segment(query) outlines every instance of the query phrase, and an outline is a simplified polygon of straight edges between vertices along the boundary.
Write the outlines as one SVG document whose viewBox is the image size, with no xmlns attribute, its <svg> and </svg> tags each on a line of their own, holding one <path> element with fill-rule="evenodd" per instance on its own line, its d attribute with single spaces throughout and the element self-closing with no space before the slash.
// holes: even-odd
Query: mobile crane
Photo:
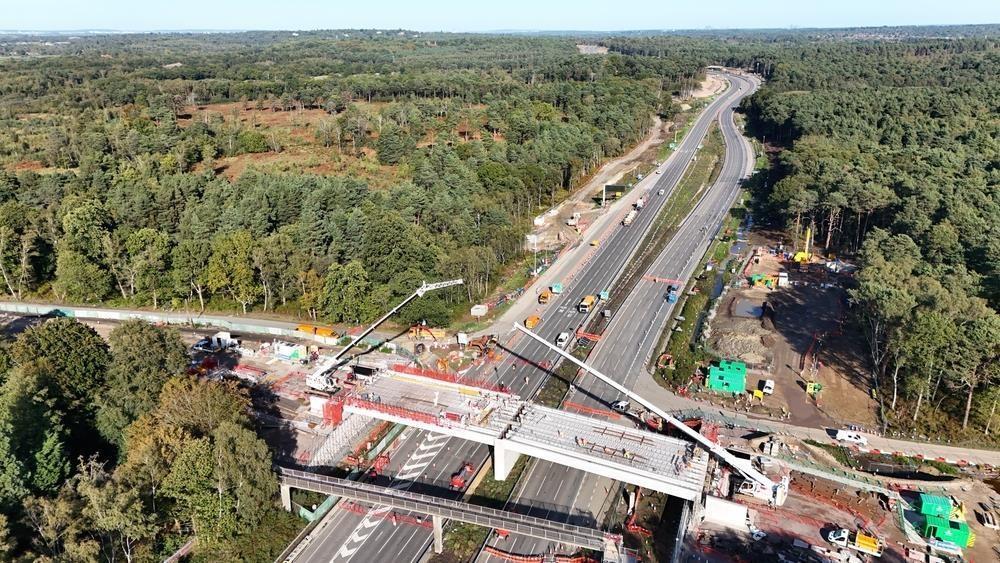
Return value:
<svg viewBox="0 0 1000 563">
<path fill-rule="evenodd" d="M 427 292 L 463 284 L 464 279 L 457 279 L 428 284 L 424 282 L 416 291 L 393 308 L 356 337 L 344 348 L 332 357 L 322 360 L 306 378 L 306 385 L 313 390 L 324 392 L 333 391 L 336 387 L 333 375 L 335 371 L 349 360 L 341 360 L 345 354 L 376 329 L 380 325 L 406 305 L 415 299 L 422 296 Z"/>
<path fill-rule="evenodd" d="M 750 460 L 741 459 L 731 454 L 725 449 L 694 430 L 652 403 L 623 386 L 619 383 L 549 342 L 523 326 L 515 322 L 514 328 L 540 343 L 593 375 L 662 419 L 706 449 L 713 455 L 722 460 L 740 473 L 745 480 L 739 491 L 771 502 L 776 506 L 784 505 L 789 487 L 789 480 L 787 476 L 776 482 L 754 467 Z"/>
</svg>

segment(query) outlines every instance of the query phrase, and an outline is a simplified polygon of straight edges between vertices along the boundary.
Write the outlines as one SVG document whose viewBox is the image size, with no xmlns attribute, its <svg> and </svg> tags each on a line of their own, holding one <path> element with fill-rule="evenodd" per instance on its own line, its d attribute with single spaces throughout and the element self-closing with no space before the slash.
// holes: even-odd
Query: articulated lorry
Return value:
<svg viewBox="0 0 1000 563">
<path fill-rule="evenodd" d="M 633 209 L 626 215 L 622 221 L 622 226 L 627 226 L 631 224 L 634 220 L 637 215 L 637 211 Z"/>
</svg>

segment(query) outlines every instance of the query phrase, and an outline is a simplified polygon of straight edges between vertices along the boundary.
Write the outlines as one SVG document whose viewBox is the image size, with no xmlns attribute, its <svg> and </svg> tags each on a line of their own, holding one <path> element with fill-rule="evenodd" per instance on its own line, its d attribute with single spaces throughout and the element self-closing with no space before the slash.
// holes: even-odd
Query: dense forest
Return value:
<svg viewBox="0 0 1000 563">
<path fill-rule="evenodd" d="M 569 39 L 346 32 L 342 33 L 113 36 L 73 40 L 50 55 L 11 57 L 0 62 L 0 159 L 9 166 L 0 183 L 0 269 L 9 298 L 36 296 L 74 302 L 199 309 L 280 310 L 335 322 L 369 320 L 386 303 L 410 292 L 422 280 L 463 277 L 467 287 L 426 298 L 404 312 L 404 319 L 442 323 L 494 290 L 507 265 L 522 256 L 524 238 L 533 216 L 564 196 L 607 158 L 620 154 L 645 135 L 656 112 L 673 112 L 670 93 L 697 79 L 705 62 L 682 51 L 668 57 L 583 57 Z M 218 170 L 260 153 L 281 155 L 289 143 L 313 161 L 345 173 L 304 172 L 294 164 L 225 178 Z M 287 119 L 292 126 L 281 132 L 256 121 Z"/>
<path fill-rule="evenodd" d="M 208 561 L 273 558 L 283 545 L 268 545 L 268 538 L 294 536 L 297 521 L 274 504 L 278 484 L 271 470 L 271 454 L 253 426 L 246 391 L 230 384 L 198 380 L 183 374 L 188 362 L 187 350 L 176 331 L 128 320 L 111 332 L 107 342 L 92 329 L 72 319 L 51 319 L 26 330 L 10 345 L 0 386 L 0 560 L 87 562 L 162 560 L 194 534 L 200 539 L 199 558 Z M 258 538 L 252 533 L 263 526 L 273 531 Z"/>
<path fill-rule="evenodd" d="M 868 42 L 807 46 L 792 50 L 770 67 L 767 86 L 745 104 L 755 133 L 781 149 L 771 186 L 762 195 L 770 213 L 782 218 L 793 234 L 811 225 L 819 247 L 828 253 L 855 257 L 861 267 L 851 297 L 858 328 L 865 336 L 885 422 L 901 432 L 919 428 L 949 435 L 957 425 L 967 430 L 977 416 L 984 421 L 977 431 L 991 433 L 990 423 L 1000 396 L 1000 226 L 1000 43 L 996 39 L 932 40 L 897 43 Z"/>
</svg>

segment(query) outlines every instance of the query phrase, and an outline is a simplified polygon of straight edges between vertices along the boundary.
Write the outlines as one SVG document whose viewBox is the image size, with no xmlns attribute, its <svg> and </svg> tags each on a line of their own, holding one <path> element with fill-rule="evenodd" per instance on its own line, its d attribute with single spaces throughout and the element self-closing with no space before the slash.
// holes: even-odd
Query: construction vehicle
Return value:
<svg viewBox="0 0 1000 563">
<path fill-rule="evenodd" d="M 790 480 L 787 475 L 776 482 L 754 466 L 752 460 L 738 458 L 723 447 L 685 424 L 661 408 L 565 351 L 557 347 L 525 327 L 515 324 L 514 328 L 535 340 L 567 360 L 601 380 L 633 402 L 637 403 L 651 413 L 680 431 L 684 436 L 692 440 L 737 471 L 745 480 L 740 486 L 740 492 L 760 498 L 776 506 L 783 505 L 787 497 Z"/>
<path fill-rule="evenodd" d="M 435 341 L 444 339 L 447 335 L 446 329 L 436 328 L 430 328 L 423 324 L 412 325 L 409 331 L 410 338 L 417 340 L 422 339 L 434 340 Z"/>
<path fill-rule="evenodd" d="M 801 263 L 809 262 L 811 258 L 812 231 L 811 227 L 807 227 L 804 238 L 803 250 L 796 252 L 793 257 L 794 262 Z"/>
<path fill-rule="evenodd" d="M 633 210 L 629 211 L 622 221 L 622 226 L 629 226 L 634 220 L 637 215 L 637 211 L 633 209 Z"/>
<path fill-rule="evenodd" d="M 498 342 L 497 338 L 495 334 L 491 334 L 489 335 L 485 335 L 469 341 L 467 348 L 471 350 L 479 356 L 484 356 L 492 352 Z"/>
<path fill-rule="evenodd" d="M 852 532 L 847 529 L 840 529 L 831 531 L 827 535 L 827 540 L 831 543 L 838 546 L 848 548 L 877 557 L 881 557 L 884 547 L 884 541 L 879 537 L 861 532 Z"/>
<path fill-rule="evenodd" d="M 581 217 L 581 213 L 575 211 L 571 217 L 566 220 L 566 226 L 577 226 Z"/>
<path fill-rule="evenodd" d="M 390 460 L 389 456 L 385 454 L 377 456 L 369 470 L 367 475 L 369 479 L 374 479 L 383 473 L 384 469 L 389 465 Z"/>
<path fill-rule="evenodd" d="M 533 328 L 537 326 L 541 322 L 541 318 L 536 315 L 532 315 L 525 319 L 524 324 L 527 328 Z"/>
<path fill-rule="evenodd" d="M 577 308 L 580 313 L 589 313 L 597 301 L 597 297 L 594 295 L 587 295 L 579 303 Z"/>
<path fill-rule="evenodd" d="M 459 471 L 451 475 L 450 484 L 450 488 L 453 490 L 463 490 L 466 486 L 468 477 L 471 477 L 474 471 L 474 467 L 470 462 L 465 462 Z"/>
<path fill-rule="evenodd" d="M 370 326 L 351 340 L 346 347 L 332 357 L 327 358 L 317 364 L 316 368 L 306 376 L 306 384 L 312 390 L 326 393 L 338 389 L 334 372 L 350 360 L 341 358 L 345 355 L 391 316 L 415 299 L 423 296 L 426 292 L 463 284 L 465 280 L 457 279 L 429 284 L 425 282 L 413 293 L 376 321 Z"/>
<path fill-rule="evenodd" d="M 553 294 L 550 289 L 544 289 L 538 296 L 538 304 L 548 304 Z"/>
</svg>

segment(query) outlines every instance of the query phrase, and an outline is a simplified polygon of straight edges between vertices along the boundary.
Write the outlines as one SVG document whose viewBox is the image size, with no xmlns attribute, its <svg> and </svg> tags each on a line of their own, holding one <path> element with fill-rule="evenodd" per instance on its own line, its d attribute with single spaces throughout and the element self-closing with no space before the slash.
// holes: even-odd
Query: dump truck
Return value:
<svg viewBox="0 0 1000 563">
<path fill-rule="evenodd" d="M 545 288 L 538 296 L 538 304 L 547 304 L 550 300 L 553 294 L 551 290 Z"/>
<path fill-rule="evenodd" d="M 589 313 L 596 302 L 598 298 L 594 295 L 587 295 L 582 299 L 578 305 L 578 311 L 581 313 Z"/>
<path fill-rule="evenodd" d="M 884 543 L 881 538 L 861 532 L 852 532 L 846 529 L 839 529 L 828 532 L 827 539 L 830 543 L 839 546 L 848 548 L 880 558 L 884 548 Z"/>
<path fill-rule="evenodd" d="M 634 220 L 637 215 L 637 210 L 631 210 L 624 218 L 622 221 L 622 226 L 627 226 L 631 224 Z"/>
<path fill-rule="evenodd" d="M 541 321 L 540 317 L 536 315 L 532 315 L 525 319 L 524 324 L 526 328 L 531 329 L 535 328 Z"/>
</svg>

